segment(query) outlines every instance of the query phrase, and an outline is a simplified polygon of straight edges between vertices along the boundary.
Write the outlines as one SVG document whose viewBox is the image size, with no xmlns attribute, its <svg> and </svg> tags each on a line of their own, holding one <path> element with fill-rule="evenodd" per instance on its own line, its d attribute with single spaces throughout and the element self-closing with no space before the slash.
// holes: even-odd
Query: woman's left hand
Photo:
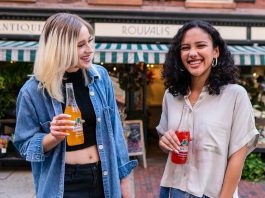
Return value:
<svg viewBox="0 0 265 198">
<path fill-rule="evenodd" d="M 120 183 L 121 188 L 122 198 L 132 198 L 131 188 L 130 184 L 129 177 L 128 175 L 127 177 L 122 179 Z"/>
</svg>

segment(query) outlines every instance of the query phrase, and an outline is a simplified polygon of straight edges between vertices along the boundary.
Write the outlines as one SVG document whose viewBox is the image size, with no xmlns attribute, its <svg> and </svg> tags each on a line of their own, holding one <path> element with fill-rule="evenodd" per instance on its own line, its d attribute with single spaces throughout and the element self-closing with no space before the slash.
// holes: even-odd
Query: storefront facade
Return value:
<svg viewBox="0 0 265 198">
<path fill-rule="evenodd" d="M 36 52 L 38 44 L 38 39 L 45 21 L 51 14 L 58 12 L 68 12 L 77 14 L 92 24 L 95 30 L 96 42 L 96 50 L 94 62 L 102 65 L 108 69 L 111 75 L 118 78 L 122 88 L 126 94 L 124 101 L 126 107 L 127 119 L 140 119 L 144 121 L 144 128 L 145 140 L 150 135 L 148 131 L 154 131 L 154 128 L 158 122 L 161 110 L 161 102 L 164 90 L 162 81 L 160 78 L 160 71 L 170 44 L 171 40 L 183 23 L 190 20 L 196 19 L 200 19 L 208 21 L 214 25 L 225 39 L 232 54 L 236 65 L 246 69 L 241 69 L 248 75 L 263 75 L 265 63 L 265 15 L 261 14 L 248 14 L 240 12 L 231 12 L 231 7 L 216 11 L 210 9 L 206 12 L 201 10 L 191 9 L 184 9 L 176 11 L 154 11 L 136 8 L 126 9 L 109 9 L 97 7 L 84 9 L 78 8 L 70 8 L 70 3 L 63 8 L 57 9 L 52 8 L 20 7 L 4 7 L 0 8 L 0 60 L 3 64 L 7 62 L 12 63 L 25 62 L 31 64 L 34 62 Z M 187 5 L 191 6 L 195 3 L 190 1 Z M 128 78 L 129 73 L 133 78 Z M 179 6 L 183 5 L 179 2 Z"/>
</svg>

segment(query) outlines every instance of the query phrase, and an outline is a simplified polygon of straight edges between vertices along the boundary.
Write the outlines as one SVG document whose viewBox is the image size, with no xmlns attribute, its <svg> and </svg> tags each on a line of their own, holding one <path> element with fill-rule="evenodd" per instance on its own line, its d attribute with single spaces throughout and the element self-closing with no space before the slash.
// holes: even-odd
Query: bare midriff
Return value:
<svg viewBox="0 0 265 198">
<path fill-rule="evenodd" d="M 98 162 L 100 160 L 97 148 L 97 146 L 95 145 L 86 148 L 74 151 L 68 152 L 66 152 L 65 157 L 65 163 L 68 164 L 85 164 Z"/>
</svg>

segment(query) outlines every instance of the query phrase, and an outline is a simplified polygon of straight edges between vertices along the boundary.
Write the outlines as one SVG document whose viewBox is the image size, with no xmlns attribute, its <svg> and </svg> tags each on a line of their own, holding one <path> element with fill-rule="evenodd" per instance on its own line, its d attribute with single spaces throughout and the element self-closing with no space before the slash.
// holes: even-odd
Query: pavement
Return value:
<svg viewBox="0 0 265 198">
<path fill-rule="evenodd" d="M 159 148 L 158 148 L 153 144 L 147 148 L 147 168 L 143 168 L 143 161 L 141 157 L 142 156 L 136 157 L 139 161 L 139 165 L 133 172 L 130 176 L 131 186 L 133 190 L 133 194 L 132 198 L 159 198 L 159 184 L 164 170 L 164 166 L 166 161 L 166 155 L 161 152 Z M 0 198 L 35 198 L 33 180 L 29 166 L 23 165 L 17 166 L 0 166 Z M 241 180 L 239 184 L 239 198 L 265 198 L 265 182 L 261 183 L 250 182 Z"/>
<path fill-rule="evenodd" d="M 0 198 L 34 198 L 35 196 L 32 175 L 30 169 L 26 167 L 1 167 L 0 165 Z"/>
<path fill-rule="evenodd" d="M 16 165 L 11 167 L 8 163 L 3 166 L 0 165 L 0 198 L 35 198 L 34 186 L 33 179 L 29 164 L 23 162 L 21 166 Z M 134 177 L 134 176 L 133 172 L 130 176 L 130 182 L 132 193 L 132 198 L 135 198 Z"/>
</svg>

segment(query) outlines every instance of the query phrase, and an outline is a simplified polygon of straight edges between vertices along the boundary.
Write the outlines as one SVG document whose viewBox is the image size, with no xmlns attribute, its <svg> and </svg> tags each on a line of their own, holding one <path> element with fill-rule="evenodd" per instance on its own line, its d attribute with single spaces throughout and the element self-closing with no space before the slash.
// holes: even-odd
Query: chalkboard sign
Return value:
<svg viewBox="0 0 265 198">
<path fill-rule="evenodd" d="M 143 129 L 143 125 L 142 120 L 125 120 L 124 122 L 123 120 L 123 125 L 124 133 L 128 148 L 129 156 L 135 156 L 142 155 L 143 157 L 143 163 L 145 169 L 147 166 L 146 158 L 146 154 L 144 142 Z"/>
</svg>

